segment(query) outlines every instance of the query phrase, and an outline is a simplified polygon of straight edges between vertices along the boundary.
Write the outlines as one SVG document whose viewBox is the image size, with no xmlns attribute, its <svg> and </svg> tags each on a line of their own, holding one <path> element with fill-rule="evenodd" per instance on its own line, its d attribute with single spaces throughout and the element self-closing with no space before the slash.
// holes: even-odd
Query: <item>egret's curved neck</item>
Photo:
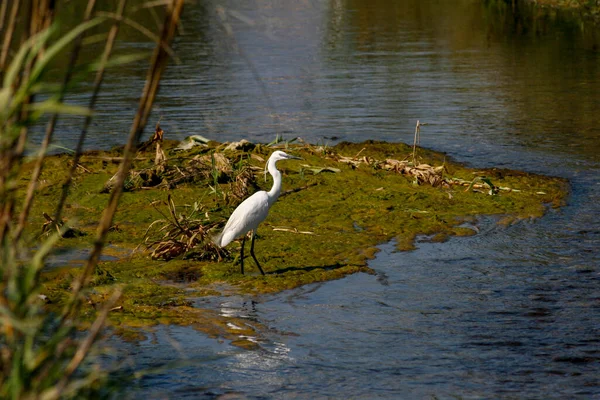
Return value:
<svg viewBox="0 0 600 400">
<path fill-rule="evenodd" d="M 269 159 L 267 168 L 269 172 L 273 178 L 273 185 L 271 189 L 268 193 L 269 201 L 271 205 L 276 201 L 280 194 L 281 188 L 281 173 L 277 170 L 276 165 L 277 160 Z"/>
</svg>

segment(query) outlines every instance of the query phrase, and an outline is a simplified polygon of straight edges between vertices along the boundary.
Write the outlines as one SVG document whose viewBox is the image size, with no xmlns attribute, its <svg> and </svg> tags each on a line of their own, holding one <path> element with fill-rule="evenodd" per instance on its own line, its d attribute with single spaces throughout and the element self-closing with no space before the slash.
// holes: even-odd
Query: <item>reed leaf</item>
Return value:
<svg viewBox="0 0 600 400">
<path fill-rule="evenodd" d="M 49 47 L 46 50 L 41 58 L 35 64 L 30 76 L 30 82 L 37 81 L 45 70 L 47 69 L 50 62 L 59 52 L 63 50 L 77 38 L 81 34 L 87 30 L 96 26 L 105 21 L 105 18 L 97 17 L 86 22 L 80 24 L 68 32 Z"/>
<path fill-rule="evenodd" d="M 89 116 L 93 115 L 93 111 L 88 108 L 83 106 L 71 105 L 54 100 L 45 100 L 47 101 L 32 103 L 24 107 L 24 109 L 32 112 L 49 113 L 65 114 L 83 116 Z"/>
<path fill-rule="evenodd" d="M 142 53 L 126 54 L 122 55 L 114 56 L 110 59 L 104 64 L 100 61 L 91 63 L 89 66 L 89 71 L 96 71 L 102 68 L 110 68 L 127 64 L 130 64 L 135 62 L 144 60 L 148 58 L 150 54 L 147 52 L 140 52 Z"/>
<path fill-rule="evenodd" d="M 50 28 L 42 32 L 31 37 L 22 45 L 10 64 L 6 71 L 3 82 L 3 87 L 8 88 L 15 83 L 18 76 L 31 50 L 33 50 L 34 46 L 37 48 L 47 41 L 54 29 Z"/>
<path fill-rule="evenodd" d="M 43 82 L 53 60 L 66 51 L 73 42 L 77 50 L 82 34 L 108 19 L 104 17 L 89 19 L 96 0 L 88 0 L 88 11 L 80 24 L 60 37 L 54 37 L 58 29 L 56 23 L 39 31 L 49 20 L 50 3 L 35 2 L 20 9 L 25 10 L 19 18 L 23 25 L 19 31 L 21 44 L 5 70 L 9 46 L 3 46 L 0 56 L 1 81 L 0 94 L 0 159 L 3 168 L 0 184 L 3 217 L 0 230 L 0 399 L 49 399 L 94 397 L 108 371 L 88 367 L 85 362 L 111 310 L 121 294 L 119 289 L 100 307 L 85 336 L 75 331 L 80 321 L 82 308 L 86 306 L 81 291 L 86 289 L 87 280 L 97 263 L 108 229 L 102 229 L 103 224 L 111 222 L 118 200 L 118 195 L 109 202 L 92 255 L 82 274 L 72 283 L 73 291 L 69 297 L 60 299 L 63 313 L 58 316 L 45 310 L 42 282 L 40 278 L 47 257 L 70 227 L 57 222 L 48 236 L 33 252 L 31 243 L 26 243 L 19 233 L 27 226 L 27 199 L 17 207 L 17 184 L 23 172 L 24 149 L 30 125 L 37 122 L 41 114 L 68 114 L 85 116 L 88 122 L 92 115 L 93 101 L 90 107 L 66 104 L 61 99 L 68 88 L 69 72 L 61 85 Z M 183 5 L 182 0 L 173 0 L 168 10 L 169 18 L 164 24 L 159 47 L 164 54 L 152 61 L 152 90 L 139 109 L 146 110 L 151 106 L 170 49 L 169 45 Z M 97 70 L 94 99 L 106 67 L 125 64 L 147 58 L 148 54 L 129 54 L 108 60 L 117 33 L 116 20 L 107 39 L 107 46 L 100 62 L 78 67 L 78 71 L 87 72 Z M 47 129 L 34 172 L 31 176 L 27 196 L 34 197 L 44 155 L 51 144 L 53 127 Z M 135 147 L 136 133 L 141 121 L 139 115 L 131 131 L 121 170 L 127 171 Z M 12 3 L 11 26 L 19 6 L 30 4 L 20 0 L 9 2 L 0 0 L 4 10 Z M 187 232 L 191 238 L 184 242 L 189 245 L 198 241 L 204 230 Z M 32 95 L 40 92 L 50 93 L 50 99 L 35 102 Z M 9 222 L 14 220 L 18 208 L 22 208 L 18 226 Z M 120 0 L 117 15 L 122 15 L 126 0 Z M 14 42 L 11 32 L 2 39 L 4 44 Z M 75 56 L 71 55 L 71 67 L 75 65 Z M 175 216 L 177 224 L 187 229 Z M 172 212 L 176 215 L 174 202 Z"/>
</svg>

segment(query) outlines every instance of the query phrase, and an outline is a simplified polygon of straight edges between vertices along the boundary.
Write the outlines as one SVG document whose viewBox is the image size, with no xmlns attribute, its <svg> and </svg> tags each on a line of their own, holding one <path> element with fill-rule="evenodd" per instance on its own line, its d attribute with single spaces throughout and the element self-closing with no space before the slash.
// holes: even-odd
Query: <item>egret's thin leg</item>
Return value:
<svg viewBox="0 0 600 400">
<path fill-rule="evenodd" d="M 258 267 L 263 276 L 265 274 L 256 257 L 255 258 L 254 249 L 255 235 L 255 231 L 252 231 L 251 248 L 251 255 Z"/>
<path fill-rule="evenodd" d="M 240 263 L 241 261 L 241 273 L 243 276 L 244 272 L 244 248 L 246 236 L 244 234 L 241 246 Z"/>
</svg>

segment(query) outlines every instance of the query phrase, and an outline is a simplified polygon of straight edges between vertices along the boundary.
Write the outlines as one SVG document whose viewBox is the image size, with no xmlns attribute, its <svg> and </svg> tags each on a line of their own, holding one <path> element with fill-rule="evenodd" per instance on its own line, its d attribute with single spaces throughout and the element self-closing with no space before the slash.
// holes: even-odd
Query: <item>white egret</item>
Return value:
<svg viewBox="0 0 600 400">
<path fill-rule="evenodd" d="M 288 154 L 282 151 L 275 151 L 270 157 L 267 162 L 266 167 L 273 178 L 273 185 L 270 191 L 260 191 L 255 193 L 240 204 L 231 215 L 227 222 L 225 227 L 220 235 L 215 238 L 215 242 L 218 246 L 223 247 L 227 246 L 233 240 L 243 235 L 240 258 L 241 262 L 241 273 L 244 274 L 244 246 L 246 238 L 248 232 L 251 232 L 251 247 L 250 252 L 261 273 L 265 275 L 254 253 L 254 244 L 256 231 L 260 223 L 266 219 L 270 208 L 275 202 L 280 195 L 281 187 L 281 174 L 276 167 L 276 162 L 280 160 L 291 159 L 302 159 Z"/>
</svg>

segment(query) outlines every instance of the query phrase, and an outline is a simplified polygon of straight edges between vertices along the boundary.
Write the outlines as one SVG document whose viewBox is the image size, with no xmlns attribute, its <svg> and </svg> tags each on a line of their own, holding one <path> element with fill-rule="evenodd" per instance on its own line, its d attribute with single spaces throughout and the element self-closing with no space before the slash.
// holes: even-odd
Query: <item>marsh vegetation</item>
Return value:
<svg viewBox="0 0 600 400">
<path fill-rule="evenodd" d="M 1 274 L 0 297 L 1 337 L 0 396 L 53 398 L 103 395 L 110 375 L 87 358 L 106 324 L 125 339 L 140 340 L 151 326 L 162 324 L 190 325 L 211 336 L 228 339 L 237 346 L 254 349 L 256 343 L 243 337 L 261 328 L 258 322 L 239 321 L 193 305 L 196 298 L 232 294 L 255 295 L 278 292 L 312 283 L 337 279 L 357 272 L 374 273 L 368 266 L 380 244 L 395 240 L 397 250 L 413 250 L 416 238 L 441 243 L 453 236 L 477 235 L 480 215 L 501 215 L 500 223 L 508 226 L 541 217 L 550 208 L 563 206 L 569 189 L 566 180 L 501 168 L 481 169 L 455 162 L 441 153 L 414 146 L 376 141 L 328 143 L 275 140 L 271 143 L 201 141 L 199 146 L 183 147 L 157 124 L 154 135 L 141 145 L 145 125 L 155 121 L 150 112 L 175 31 L 181 2 L 175 1 L 157 14 L 160 28 L 151 37 L 160 41 L 151 58 L 147 53 L 109 57 L 124 13 L 132 12 L 122 0 L 116 9 L 93 13 L 93 1 L 88 2 L 89 11 L 74 7 L 69 13 L 81 12 L 81 24 L 67 29 L 54 26 L 52 10 L 28 1 L 0 2 L 4 43 L 1 62 L 0 121 Z M 283 194 L 259 232 L 259 257 L 267 276 L 239 274 L 236 244 L 226 251 L 211 242 L 235 207 L 252 193 L 271 185 L 264 175 L 264 163 L 274 149 L 285 149 L 305 159 L 285 166 Z M 82 151 L 96 97 L 101 88 L 105 67 L 150 58 L 150 71 L 127 142 L 110 150 Z M 56 118 L 68 114 L 80 115 L 84 125 L 73 152 L 49 155 Z M 94 80 L 89 107 L 66 105 L 63 97 L 73 81 L 82 81 L 91 74 Z M 79 46 L 100 46 L 101 59 L 82 65 L 76 62 Z M 32 126 L 47 123 L 39 148 L 31 144 Z M 87 254 L 83 260 L 69 257 L 74 249 Z M 436 136 L 435 128 L 426 128 L 422 134 Z M 169 113 L 162 114 L 162 122 L 174 121 Z M 60 260 L 48 266 L 48 255 Z M 49 76 L 62 76 L 58 85 Z M 29 21 L 26 30 L 18 21 Z"/>
<path fill-rule="evenodd" d="M 382 142 L 344 143 L 332 146 L 305 143 L 241 144 L 210 142 L 184 150 L 178 149 L 179 143 L 167 140 L 160 146 L 166 155 L 156 164 L 153 145 L 136 154 L 129 177 L 136 184 L 126 185 L 121 204 L 107 235 L 112 251 L 120 255 L 118 261 L 102 262 L 93 277 L 88 295 L 92 305 L 102 304 L 116 285 L 123 288 L 118 310 L 108 316 L 109 323 L 126 336 L 144 334 L 136 328 L 162 323 L 191 324 L 211 334 L 218 332 L 242 345 L 253 347 L 254 343 L 237 339 L 237 332 L 227 332 L 223 318 L 216 315 L 199 326 L 190 299 L 207 295 L 239 293 L 257 294 L 272 293 L 311 283 L 335 279 L 361 271 L 369 273 L 367 261 L 375 256 L 377 245 L 395 239 L 399 250 L 411 250 L 418 235 L 433 241 L 446 241 L 450 236 L 476 235 L 478 215 L 502 214 L 501 223 L 508 224 L 541 217 L 549 207 L 561 207 L 569 188 L 565 180 L 503 169 L 473 169 L 454 162 L 443 154 L 412 146 Z M 227 251 L 214 245 L 212 239 L 223 227 L 232 210 L 248 195 L 271 184 L 264 176 L 264 164 L 270 153 L 278 147 L 305 159 L 282 166 L 284 184 L 281 197 L 258 232 L 258 257 L 267 275 L 240 275 L 237 244 Z M 74 198 L 68 204 L 63 223 L 84 234 L 61 241 L 60 246 L 88 246 L 92 243 L 94 222 L 99 217 L 108 196 L 105 187 L 119 167 L 113 162 L 119 151 L 83 153 L 73 189 Z M 54 308 L 67 295 L 72 280 L 80 274 L 80 268 L 66 267 L 49 270 L 44 274 L 46 293 Z M 34 206 L 34 215 L 42 215 L 47 204 L 52 204 L 59 194 L 55 182 L 62 180 L 61 167 L 69 163 L 68 156 L 48 157 L 52 173 L 45 176 L 44 201 Z M 87 312 L 94 316 L 94 307 L 89 306 Z"/>
<path fill-rule="evenodd" d="M 3 38 L 0 56 L 0 219 L 0 275 L 0 397 L 13 399 L 30 398 L 50 399 L 84 397 L 101 397 L 107 395 L 108 370 L 99 367 L 95 358 L 88 358 L 110 312 L 123 291 L 114 286 L 91 319 L 84 320 L 86 299 L 91 277 L 98 273 L 97 264 L 109 230 L 136 144 L 147 120 L 167 58 L 167 50 L 175 32 L 183 2 L 171 1 L 163 8 L 164 19 L 159 29 L 160 35 L 149 34 L 156 40 L 156 48 L 151 58 L 146 88 L 142 91 L 139 109 L 130 132 L 129 140 L 121 153 L 120 172 L 109 200 L 102 205 L 102 214 L 95 217 L 93 239 L 89 244 L 92 250 L 84 268 L 68 284 L 55 309 L 48 309 L 46 305 L 54 301 L 45 295 L 43 270 L 48 256 L 60 241 L 85 235 L 63 223 L 64 207 L 72 196 L 83 145 L 106 68 L 148 58 L 148 54 L 139 54 L 110 58 L 120 25 L 127 22 L 124 17 L 126 1 L 121 0 L 111 13 L 96 14 L 94 0 L 87 2 L 86 8 L 62 30 L 55 19 L 57 13 L 55 2 L 17 1 L 0 1 L 0 28 Z M 60 174 L 53 170 L 47 158 L 58 118 L 66 115 L 83 116 L 84 120 L 76 149 L 67 162 L 60 165 Z M 87 107 L 64 103 L 66 93 L 73 83 L 95 74 L 93 91 Z M 35 233 L 31 230 L 37 203 L 43 202 L 48 175 L 61 177 L 52 183 L 57 194 L 40 215 L 44 220 Z M 82 63 L 79 56 L 85 46 L 99 41 L 105 45 L 99 58 Z M 33 150 L 26 148 L 31 140 L 32 126 L 45 125 L 42 143 Z M 50 76 L 59 64 L 60 78 L 56 84 Z M 88 326 L 85 335 L 79 335 L 76 330 Z"/>
</svg>

